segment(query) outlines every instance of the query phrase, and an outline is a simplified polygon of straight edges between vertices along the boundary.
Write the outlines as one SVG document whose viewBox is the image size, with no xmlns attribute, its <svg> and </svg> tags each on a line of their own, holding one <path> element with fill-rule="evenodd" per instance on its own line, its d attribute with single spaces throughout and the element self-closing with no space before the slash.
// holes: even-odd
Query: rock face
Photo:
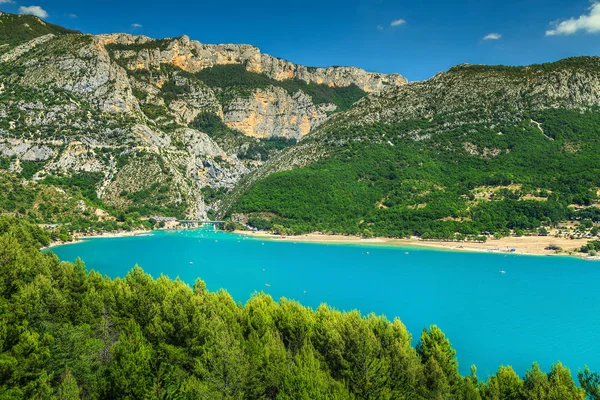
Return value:
<svg viewBox="0 0 600 400">
<path fill-rule="evenodd" d="M 6 139 L 2 142 L 0 142 L 0 154 L 6 157 L 12 158 L 12 157 L 21 159 L 27 161 L 45 161 L 55 156 L 56 152 L 54 149 L 45 145 L 41 145 L 31 141 L 14 139 Z"/>
<path fill-rule="evenodd" d="M 242 65 L 246 71 L 263 75 L 275 82 L 296 81 L 308 84 L 325 85 L 332 88 L 346 88 L 354 85 L 367 93 L 380 91 L 389 86 L 404 85 L 408 81 L 397 73 L 389 75 L 369 72 L 353 67 L 312 68 L 299 65 L 262 53 L 255 46 L 230 44 L 216 45 L 203 44 L 185 37 L 157 40 L 146 37 L 123 34 L 96 35 L 97 40 L 108 49 L 116 61 L 127 70 L 135 74 L 163 74 L 166 65 L 192 74 L 216 66 Z M 220 116 L 228 127 L 239 131 L 250 137 L 262 138 L 281 137 L 289 139 L 299 139 L 326 120 L 339 107 L 330 103 L 316 105 L 314 99 L 304 91 L 289 92 L 275 85 L 261 86 L 244 95 L 232 94 L 228 88 L 209 88 L 194 83 L 192 75 L 181 75 L 177 77 L 177 86 L 189 88 L 188 92 L 181 95 L 169 104 L 169 108 L 181 122 L 188 124 L 201 112 L 213 112 Z M 163 87 L 165 79 L 154 82 L 156 86 Z M 152 89 L 136 83 L 141 90 L 152 91 Z"/>
<path fill-rule="evenodd" d="M 91 36 L 77 35 L 68 35 L 54 38 L 50 34 L 33 40 L 18 47 L 29 50 L 20 53 L 18 59 L 8 59 L 5 63 L 14 61 L 24 66 L 27 71 L 20 83 L 28 87 L 44 86 L 58 88 L 80 96 L 96 104 L 102 112 L 132 113 L 140 110 L 133 93 L 126 71 L 113 62 L 101 42 Z M 61 57 L 56 56 L 61 53 Z"/>
<path fill-rule="evenodd" d="M 20 45 L 0 56 L 0 62 L 4 63 L 12 61 L 16 59 L 32 49 L 37 46 L 50 40 L 56 36 L 53 34 L 48 34 L 36 38 L 21 45 Z"/>
<path fill-rule="evenodd" d="M 366 92 L 377 92 L 388 86 L 396 86 L 406 84 L 407 79 L 398 74 L 385 74 L 368 72 L 357 67 L 339 67 L 317 68 L 303 66 L 265 54 L 261 53 L 259 49 L 251 45 L 223 44 L 203 44 L 186 36 L 169 40 L 154 41 L 144 36 L 134 36 L 126 34 L 98 35 L 99 40 L 106 45 L 116 44 L 123 45 L 145 45 L 143 49 L 137 51 L 125 49 L 116 51 L 116 57 L 127 61 L 128 68 L 134 70 L 148 70 L 160 68 L 160 64 L 170 64 L 189 72 L 197 72 L 218 65 L 240 64 L 245 66 L 248 71 L 267 75 L 271 78 L 280 81 L 291 79 L 297 79 L 308 83 L 323 84 L 333 87 L 346 87 L 354 84 Z"/>
<path fill-rule="evenodd" d="M 335 106 L 328 104 L 319 106 L 315 106 L 308 95 L 300 91 L 291 96 L 283 89 L 273 87 L 267 90 L 256 89 L 248 99 L 240 98 L 230 103 L 223 109 L 224 121 L 229 127 L 240 131 L 249 136 L 262 138 L 269 137 L 281 137 L 299 139 L 306 135 L 315 127 L 319 125 L 327 119 L 327 112 L 335 110 Z"/>
</svg>

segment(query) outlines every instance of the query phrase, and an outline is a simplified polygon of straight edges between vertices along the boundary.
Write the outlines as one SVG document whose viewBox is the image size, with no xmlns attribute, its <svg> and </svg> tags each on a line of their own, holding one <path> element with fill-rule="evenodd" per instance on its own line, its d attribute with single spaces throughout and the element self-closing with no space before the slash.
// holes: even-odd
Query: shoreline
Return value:
<svg viewBox="0 0 600 400">
<path fill-rule="evenodd" d="M 568 256 L 581 258 L 587 260 L 600 260 L 600 257 L 591 257 L 586 254 L 576 251 L 582 246 L 586 244 L 589 239 L 580 239 L 558 238 L 547 236 L 537 236 L 507 237 L 499 239 L 490 239 L 486 242 L 471 242 L 467 241 L 461 242 L 453 241 L 425 240 L 415 237 L 404 239 L 385 238 L 381 237 L 367 239 L 356 236 L 331 235 L 316 233 L 295 236 L 277 235 L 262 231 L 255 232 L 243 231 L 234 231 L 236 234 L 276 241 L 325 244 L 351 244 L 384 245 L 400 247 L 406 247 L 425 248 L 452 251 L 540 256 Z M 552 244 L 562 248 L 561 252 L 545 249 Z"/>
<path fill-rule="evenodd" d="M 549 236 L 528 236 L 516 237 L 512 236 L 499 239 L 490 239 L 486 242 L 424 240 L 417 237 L 402 239 L 380 237 L 372 238 L 364 238 L 357 236 L 331 235 L 319 233 L 314 233 L 295 236 L 277 235 L 264 231 L 243 231 L 235 230 L 234 234 L 273 241 L 324 244 L 338 244 L 379 245 L 397 247 L 411 247 L 425 249 L 481 253 L 492 253 L 537 256 L 570 256 L 592 261 L 600 260 L 600 256 L 592 257 L 577 251 L 582 245 L 586 244 L 589 239 L 581 239 L 557 238 Z M 158 229 L 156 230 L 145 230 L 110 232 L 92 235 L 74 235 L 74 240 L 70 242 L 53 242 L 41 250 L 46 250 L 58 246 L 74 244 L 87 239 L 117 238 L 149 235 L 153 232 L 159 231 L 174 231 L 170 229 Z M 563 251 L 545 250 L 549 245 L 555 245 L 561 247 Z"/>
</svg>

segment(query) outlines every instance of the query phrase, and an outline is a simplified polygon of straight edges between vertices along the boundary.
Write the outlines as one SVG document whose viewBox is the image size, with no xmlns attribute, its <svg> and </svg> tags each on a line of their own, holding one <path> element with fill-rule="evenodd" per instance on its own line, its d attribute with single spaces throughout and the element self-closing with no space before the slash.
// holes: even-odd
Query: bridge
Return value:
<svg viewBox="0 0 600 400">
<path fill-rule="evenodd" d="M 177 222 L 186 226 L 187 227 L 194 226 L 211 225 L 215 227 L 219 225 L 223 225 L 227 222 L 225 221 L 220 221 L 200 220 L 177 220 Z"/>
</svg>

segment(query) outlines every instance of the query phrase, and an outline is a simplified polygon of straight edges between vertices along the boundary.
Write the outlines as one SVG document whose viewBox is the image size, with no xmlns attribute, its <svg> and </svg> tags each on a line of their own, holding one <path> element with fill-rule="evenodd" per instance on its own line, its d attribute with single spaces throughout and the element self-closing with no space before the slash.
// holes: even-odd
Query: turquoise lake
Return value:
<svg viewBox="0 0 600 400">
<path fill-rule="evenodd" d="M 359 309 L 363 314 L 373 313 L 400 318 L 416 339 L 425 326 L 436 324 L 444 331 L 456 349 L 461 372 L 466 375 L 471 364 L 476 364 L 480 378 L 495 373 L 499 365 L 512 365 L 520 376 L 537 360 L 545 371 L 559 359 L 575 373 L 586 364 L 593 370 L 600 371 L 600 289 L 600 263 L 565 257 L 542 257 L 481 253 L 469 253 L 367 245 L 332 245 L 268 241 L 220 232 L 196 231 L 161 232 L 146 236 L 111 239 L 93 239 L 52 249 L 62 260 L 71 261 L 81 257 L 88 267 L 112 278 L 125 276 L 136 263 L 155 278 L 163 274 L 173 278 L 179 277 L 191 285 L 198 277 L 204 280 L 210 290 L 226 289 L 238 302 L 245 302 L 255 291 L 263 291 L 278 299 L 283 296 L 314 308 L 323 302 L 341 310 Z"/>
</svg>

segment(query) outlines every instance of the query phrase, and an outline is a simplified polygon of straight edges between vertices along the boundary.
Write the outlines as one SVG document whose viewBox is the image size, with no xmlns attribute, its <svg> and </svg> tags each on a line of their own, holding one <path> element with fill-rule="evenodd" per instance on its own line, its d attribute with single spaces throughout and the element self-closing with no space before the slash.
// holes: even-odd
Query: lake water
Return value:
<svg viewBox="0 0 600 400">
<path fill-rule="evenodd" d="M 368 245 L 331 245 L 268 241 L 220 232 L 197 231 L 157 232 L 151 236 L 88 240 L 78 244 L 58 247 L 51 249 L 63 260 L 73 261 L 80 256 L 89 268 L 111 277 L 123 277 L 136 263 L 155 278 L 162 274 L 174 278 L 179 277 L 192 286 L 197 277 L 204 280 L 210 290 L 226 289 L 237 301 L 244 302 L 256 291 L 264 291 L 277 299 L 284 296 L 314 308 L 323 302 L 341 310 L 359 309 L 363 314 L 373 313 L 400 318 L 416 339 L 425 325 L 437 324 L 456 347 L 461 372 L 466 375 L 471 364 L 476 364 L 480 378 L 494 373 L 501 364 L 510 365 L 522 376 L 535 360 L 546 370 L 559 359 L 575 373 L 586 364 L 600 372 L 600 263 L 565 257 L 540 257 L 482 253 L 468 253 Z"/>
</svg>

